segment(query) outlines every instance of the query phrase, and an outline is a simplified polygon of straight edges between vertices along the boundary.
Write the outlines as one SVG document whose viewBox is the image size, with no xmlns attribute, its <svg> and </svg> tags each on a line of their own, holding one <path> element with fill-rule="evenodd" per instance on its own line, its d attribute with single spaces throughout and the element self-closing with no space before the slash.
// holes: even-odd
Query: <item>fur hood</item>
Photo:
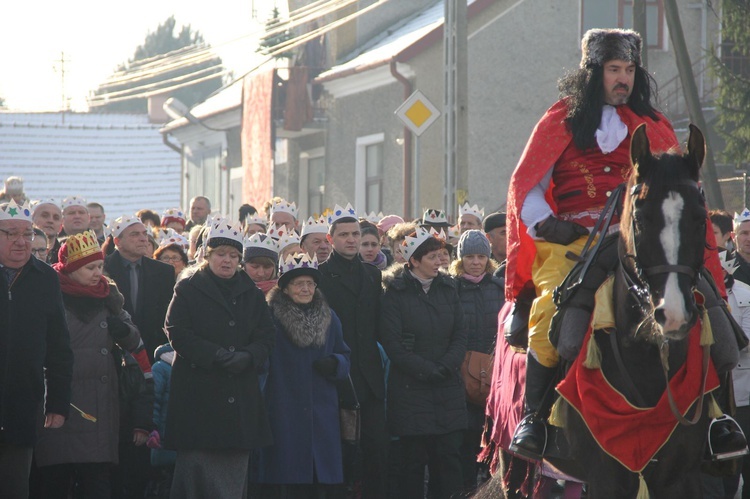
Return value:
<svg viewBox="0 0 750 499">
<path fill-rule="evenodd" d="M 382 272 L 382 284 L 383 292 L 390 288 L 403 289 L 407 286 L 407 281 L 411 281 L 418 282 L 413 277 L 409 276 L 407 277 L 405 264 L 399 263 L 394 263 Z M 438 284 L 442 284 L 455 288 L 456 284 L 451 276 L 441 269 L 432 283 Z"/>
<path fill-rule="evenodd" d="M 301 348 L 305 348 L 311 346 L 320 347 L 325 344 L 332 318 L 330 309 L 321 291 L 316 289 L 312 301 L 308 307 L 302 308 L 277 286 L 269 291 L 267 299 L 275 319 L 282 327 L 286 335 L 292 343 Z"/>
</svg>

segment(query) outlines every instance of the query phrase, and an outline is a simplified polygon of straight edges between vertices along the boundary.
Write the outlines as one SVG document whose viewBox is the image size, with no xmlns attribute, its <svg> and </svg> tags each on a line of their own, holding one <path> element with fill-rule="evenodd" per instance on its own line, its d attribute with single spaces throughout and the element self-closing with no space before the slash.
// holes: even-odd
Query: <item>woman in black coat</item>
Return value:
<svg viewBox="0 0 750 499">
<path fill-rule="evenodd" d="M 439 498 L 449 498 L 463 488 L 460 448 L 467 422 L 464 388 L 459 371 L 466 350 L 466 332 L 463 322 L 463 314 L 454 282 L 449 276 L 439 273 L 440 262 L 439 255 L 445 243 L 420 228 L 405 239 L 401 251 L 408 263 L 383 276 L 384 291 L 380 338 L 391 362 L 388 384 L 387 418 L 391 433 L 400 437 L 404 466 L 400 489 L 404 498 L 423 498 L 425 466 L 429 463 L 431 481 L 440 480 L 429 485 Z"/>
<path fill-rule="evenodd" d="M 479 230 L 468 230 L 462 234 L 457 246 L 457 259 L 451 263 L 450 274 L 455 278 L 467 329 L 467 351 L 493 355 L 498 325 L 498 314 L 504 302 L 504 288 L 502 279 L 493 275 L 497 267 L 491 258 L 491 247 L 485 233 Z M 467 401 L 468 417 L 468 428 L 465 433 L 462 454 L 464 470 L 464 480 L 467 491 L 476 487 L 480 466 L 477 462 L 485 419 L 485 404 L 480 405 Z M 489 477 L 486 465 L 481 465 L 484 479 Z"/>
<path fill-rule="evenodd" d="M 196 268 L 185 270 L 185 276 L 177 284 L 167 315 L 165 329 L 176 354 L 173 364 L 165 434 L 164 438 L 167 448 L 175 449 L 177 453 L 171 498 L 240 498 L 245 496 L 249 455 L 252 448 L 270 445 L 272 441 L 269 423 L 260 391 L 257 370 L 265 364 L 274 342 L 275 332 L 270 313 L 263 294 L 238 266 L 242 253 L 242 232 L 239 228 L 220 221 L 208 231 L 206 260 Z"/>
</svg>

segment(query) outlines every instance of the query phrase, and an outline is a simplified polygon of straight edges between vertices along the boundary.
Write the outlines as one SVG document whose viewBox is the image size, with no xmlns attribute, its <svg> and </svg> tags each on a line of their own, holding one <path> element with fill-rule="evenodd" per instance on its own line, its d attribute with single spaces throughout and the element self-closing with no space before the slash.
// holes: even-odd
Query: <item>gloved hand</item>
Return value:
<svg viewBox="0 0 750 499">
<path fill-rule="evenodd" d="M 427 377 L 427 381 L 435 383 L 446 380 L 450 378 L 452 373 L 449 368 L 441 364 L 437 364 L 430 373 Z"/>
<path fill-rule="evenodd" d="M 554 216 L 550 216 L 544 221 L 536 225 L 536 232 L 537 236 L 551 243 L 564 245 L 568 245 L 575 241 L 582 236 L 589 234 L 588 230 L 581 225 L 574 222 L 567 221 L 558 219 Z"/>
<path fill-rule="evenodd" d="M 146 446 L 151 449 L 161 449 L 162 447 L 160 440 L 160 435 L 157 430 L 153 430 L 150 434 L 148 439 L 146 442 Z"/>
<path fill-rule="evenodd" d="M 241 351 L 237 351 L 231 352 L 223 347 L 216 351 L 214 360 L 214 364 L 232 374 L 239 374 L 250 366 L 252 362 L 252 358 L 249 352 Z"/>
<path fill-rule="evenodd" d="M 116 341 L 126 338 L 130 331 L 128 327 L 119 317 L 115 316 L 107 316 L 106 320 L 109 332 Z"/>
<path fill-rule="evenodd" d="M 320 374 L 323 376 L 331 376 L 335 375 L 338 364 L 338 360 L 334 356 L 329 356 L 317 360 L 312 363 L 313 368 Z"/>
</svg>

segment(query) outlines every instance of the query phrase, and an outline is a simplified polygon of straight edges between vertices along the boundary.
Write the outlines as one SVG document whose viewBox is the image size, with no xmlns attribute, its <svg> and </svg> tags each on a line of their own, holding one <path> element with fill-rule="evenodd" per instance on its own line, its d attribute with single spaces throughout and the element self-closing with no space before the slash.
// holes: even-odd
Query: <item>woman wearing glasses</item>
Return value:
<svg viewBox="0 0 750 499">
<path fill-rule="evenodd" d="M 159 247 L 153 254 L 153 258 L 162 262 L 172 265 L 174 268 L 176 278 L 188 265 L 188 259 L 186 253 L 180 245 L 176 244 L 167 244 L 169 245 Z"/>
<path fill-rule="evenodd" d="M 264 484 L 262 498 L 332 498 L 336 492 L 336 484 L 341 484 L 343 479 L 338 399 L 335 381 L 347 379 L 350 365 L 350 348 L 344 343 L 341 323 L 317 287 L 320 277 L 315 256 L 311 261 L 306 254 L 296 253 L 280 263 L 278 285 L 269 292 L 268 299 L 276 328 L 276 345 L 271 357 L 265 393 L 274 439 L 274 446 L 262 449 L 259 467 L 260 483 Z"/>
<path fill-rule="evenodd" d="M 49 255 L 48 240 L 46 234 L 40 229 L 35 227 L 33 230 L 34 234 L 34 238 L 32 242 L 31 253 L 38 259 L 43 262 L 48 263 L 48 253 Z"/>
</svg>

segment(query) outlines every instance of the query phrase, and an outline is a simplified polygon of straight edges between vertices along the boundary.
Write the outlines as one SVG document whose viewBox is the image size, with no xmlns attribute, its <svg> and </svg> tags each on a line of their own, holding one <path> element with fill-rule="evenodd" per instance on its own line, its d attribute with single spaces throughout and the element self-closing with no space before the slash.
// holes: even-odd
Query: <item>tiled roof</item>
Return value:
<svg viewBox="0 0 750 499">
<path fill-rule="evenodd" d="M 131 214 L 144 207 L 159 211 L 180 205 L 181 156 L 163 143 L 159 125 L 150 124 L 146 115 L 66 113 L 0 113 L 0 181 L 11 175 L 23 177 L 26 195 L 31 199 L 54 198 L 59 200 L 70 195 L 82 195 L 87 201 L 102 203 L 109 220 L 126 213 Z"/>
</svg>

